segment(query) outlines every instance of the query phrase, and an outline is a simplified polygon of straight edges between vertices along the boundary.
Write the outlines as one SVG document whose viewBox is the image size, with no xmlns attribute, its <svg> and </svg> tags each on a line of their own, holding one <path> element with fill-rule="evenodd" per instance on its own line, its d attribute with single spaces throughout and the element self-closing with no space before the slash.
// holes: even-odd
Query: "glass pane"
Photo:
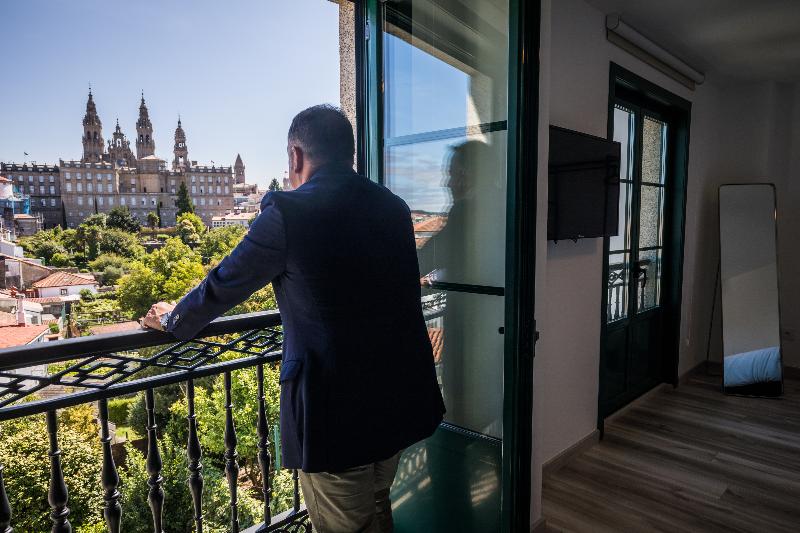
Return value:
<svg viewBox="0 0 800 533">
<path fill-rule="evenodd" d="M 639 252 L 638 261 L 638 269 L 639 273 L 635 283 L 637 290 L 637 309 L 639 312 L 656 307 L 660 304 L 661 264 L 662 253 L 661 249 Z"/>
<path fill-rule="evenodd" d="M 417 243 L 421 274 L 431 281 L 493 286 L 503 286 L 505 269 L 505 167 L 506 141 L 507 135 L 505 131 L 455 139 L 391 146 L 386 147 L 385 164 L 385 185 L 406 201 L 411 209 Z"/>
<path fill-rule="evenodd" d="M 612 322 L 627 317 L 629 278 L 629 264 L 630 256 L 627 252 L 623 254 L 613 254 L 609 255 L 609 267 L 607 283 L 607 322 Z"/>
<path fill-rule="evenodd" d="M 643 122 L 642 157 L 642 181 L 646 183 L 664 183 L 666 142 L 666 124 L 650 117 L 645 116 Z"/>
<path fill-rule="evenodd" d="M 458 128 L 506 120 L 507 68 L 507 1 L 491 2 L 483 1 L 452 5 L 445 9 L 440 2 L 428 0 L 401 0 L 386 3 L 384 26 L 384 69 L 386 101 L 392 104 L 385 107 L 385 136 L 387 140 L 395 137 Z"/>
<path fill-rule="evenodd" d="M 618 230 L 618 235 L 610 236 L 609 247 L 609 251 L 613 252 L 615 251 L 630 250 L 630 216 L 631 184 L 620 182 Z"/>
<path fill-rule="evenodd" d="M 662 197 L 663 188 L 656 186 L 649 186 L 642 183 L 640 197 L 640 221 L 639 248 L 653 247 L 661 245 L 661 234 L 663 206 Z"/>
<path fill-rule="evenodd" d="M 498 329 L 504 322 L 504 298 L 500 297 L 457 292 L 426 291 L 423 300 L 426 316 L 431 317 L 427 322 L 428 330 L 434 350 L 437 377 L 441 387 L 447 410 L 445 420 L 455 425 L 498 438 L 502 436 L 502 356 L 504 348 L 503 336 L 498 333 Z"/>
</svg>

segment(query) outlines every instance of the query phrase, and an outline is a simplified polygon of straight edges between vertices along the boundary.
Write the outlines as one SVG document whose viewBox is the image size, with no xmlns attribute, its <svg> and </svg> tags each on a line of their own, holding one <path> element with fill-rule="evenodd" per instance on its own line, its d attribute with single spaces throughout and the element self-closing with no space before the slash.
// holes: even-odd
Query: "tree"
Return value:
<svg viewBox="0 0 800 533">
<path fill-rule="evenodd" d="M 186 213 L 194 213 L 194 207 L 188 192 L 185 182 L 181 182 L 178 191 L 176 203 L 176 206 L 178 210 L 177 213 L 179 215 Z"/>
<path fill-rule="evenodd" d="M 243 226 L 237 225 L 231 225 L 212 229 L 203 234 L 198 250 L 205 264 L 220 261 L 232 251 L 245 235 L 247 230 Z"/>
<path fill-rule="evenodd" d="M 107 216 L 106 225 L 109 227 L 115 228 L 132 233 L 136 233 L 140 231 L 141 225 L 138 219 L 132 214 L 127 206 L 119 206 L 112 209 Z"/>
<path fill-rule="evenodd" d="M 196 233 L 201 234 L 206 231 L 206 227 L 201 218 L 193 213 L 186 213 L 177 215 L 177 222 L 188 221 L 192 224 Z"/>
<path fill-rule="evenodd" d="M 107 227 L 107 215 L 103 213 L 95 213 L 85 218 L 81 225 L 82 226 L 93 226 L 103 228 Z"/>
<path fill-rule="evenodd" d="M 155 212 L 150 211 L 147 215 L 147 222 L 149 227 L 153 230 L 159 225 L 160 220 L 159 215 Z"/>
<path fill-rule="evenodd" d="M 156 250 L 133 263 L 130 273 L 120 278 L 117 295 L 121 309 L 136 316 L 143 316 L 152 304 L 162 300 L 175 301 L 184 295 L 203 278 L 204 272 L 199 255 L 177 238 L 169 238 L 163 247 Z"/>
<path fill-rule="evenodd" d="M 199 244 L 201 240 L 201 236 L 205 231 L 205 226 L 201 219 L 196 215 L 192 213 L 183 213 L 185 214 L 178 215 L 176 229 L 178 235 L 185 245 L 195 245 Z"/>
<path fill-rule="evenodd" d="M 89 259 L 96 259 L 99 254 L 114 254 L 134 259 L 143 256 L 145 252 L 143 247 L 136 236 L 125 231 L 114 228 L 108 228 L 100 233 L 97 245 L 97 253 Z"/>
<path fill-rule="evenodd" d="M 48 451 L 47 432 L 44 415 L 37 415 L 0 423 L 0 463 L 5 467 L 4 476 L 6 488 L 14 515 L 13 524 L 15 531 L 50 531 L 52 524 L 49 517 L 50 511 L 47 500 L 50 472 L 50 466 L 47 460 Z M 85 405 L 60 411 L 58 443 L 63 452 L 62 463 L 64 477 L 69 490 L 70 520 L 74 526 L 91 526 L 102 522 L 102 496 L 100 474 L 102 462 L 102 452 L 97 440 L 97 429 L 91 404 Z"/>
<path fill-rule="evenodd" d="M 274 192 L 283 190 L 282 186 L 280 184 L 276 178 L 273 178 L 270 183 L 268 188 L 269 192 Z"/>
</svg>

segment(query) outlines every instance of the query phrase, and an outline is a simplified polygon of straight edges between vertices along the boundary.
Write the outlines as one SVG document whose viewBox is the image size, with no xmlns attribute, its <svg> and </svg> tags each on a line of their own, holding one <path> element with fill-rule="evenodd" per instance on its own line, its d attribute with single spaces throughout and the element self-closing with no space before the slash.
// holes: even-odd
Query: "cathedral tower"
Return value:
<svg viewBox="0 0 800 533">
<path fill-rule="evenodd" d="M 108 148 L 109 160 L 114 163 L 117 167 L 135 167 L 135 160 L 130 145 L 130 141 L 127 140 L 119 125 L 118 119 L 115 130 L 112 135 L 112 139 L 108 141 Z"/>
<path fill-rule="evenodd" d="M 238 153 L 234 166 L 234 184 L 245 184 L 245 167 L 241 158 Z"/>
<path fill-rule="evenodd" d="M 188 157 L 188 148 L 186 142 L 186 136 L 181 124 L 180 116 L 175 132 L 174 157 L 172 167 L 176 171 L 189 169 L 190 164 Z"/>
<path fill-rule="evenodd" d="M 139 111 L 139 117 L 136 124 L 137 136 L 136 149 L 137 147 L 137 159 L 141 159 L 148 156 L 154 155 L 155 148 L 153 136 L 153 130 L 148 111 L 144 98 L 142 93 L 142 96 Z"/>
<path fill-rule="evenodd" d="M 86 113 L 83 120 L 83 153 L 82 162 L 100 162 L 104 154 L 104 142 L 102 136 L 102 124 L 97 112 L 92 93 L 90 88 L 88 99 L 86 106 Z"/>
</svg>

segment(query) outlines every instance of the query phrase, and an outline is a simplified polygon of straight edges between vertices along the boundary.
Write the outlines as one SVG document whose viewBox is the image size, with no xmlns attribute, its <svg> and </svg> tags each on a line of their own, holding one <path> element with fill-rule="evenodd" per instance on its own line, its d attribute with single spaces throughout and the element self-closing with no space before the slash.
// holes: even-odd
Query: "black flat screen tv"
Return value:
<svg viewBox="0 0 800 533">
<path fill-rule="evenodd" d="M 547 239 L 555 241 L 561 240 L 612 236 L 618 234 L 619 184 L 621 143 L 550 125 L 549 161 L 548 166 L 549 182 Z"/>
</svg>

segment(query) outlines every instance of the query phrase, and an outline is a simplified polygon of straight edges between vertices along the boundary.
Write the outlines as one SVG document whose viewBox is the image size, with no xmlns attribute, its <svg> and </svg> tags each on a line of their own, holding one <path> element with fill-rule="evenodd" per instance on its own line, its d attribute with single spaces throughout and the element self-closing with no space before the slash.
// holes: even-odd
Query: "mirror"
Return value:
<svg viewBox="0 0 800 533">
<path fill-rule="evenodd" d="M 776 396 L 782 393 L 783 383 L 777 262 L 777 243 L 775 187 L 771 184 L 721 185 L 719 192 L 720 268 L 722 307 L 723 359 L 723 385 L 726 393 L 766 396 Z"/>
</svg>

